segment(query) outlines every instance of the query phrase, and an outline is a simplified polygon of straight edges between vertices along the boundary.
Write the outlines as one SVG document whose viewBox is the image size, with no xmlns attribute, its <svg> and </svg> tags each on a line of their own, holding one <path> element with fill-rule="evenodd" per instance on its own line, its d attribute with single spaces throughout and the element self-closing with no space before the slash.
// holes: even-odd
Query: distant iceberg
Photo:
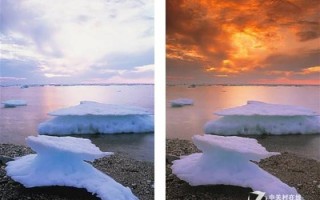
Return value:
<svg viewBox="0 0 320 200">
<path fill-rule="evenodd" d="M 288 186 L 276 177 L 263 170 L 256 164 L 250 160 L 259 162 L 262 159 L 279 154 L 274 152 L 269 152 L 254 139 L 240 137 L 234 136 L 196 135 L 192 138 L 193 142 L 203 153 L 196 153 L 186 156 L 182 156 L 180 160 L 173 161 L 172 172 L 181 179 L 187 182 L 192 186 L 205 185 L 232 185 L 236 186 L 249 187 L 256 191 L 256 190 L 264 192 L 268 194 L 275 194 L 296 195 L 298 194 L 295 188 Z"/>
<path fill-rule="evenodd" d="M 49 115 L 57 117 L 42 123 L 38 125 L 38 130 L 40 134 L 55 135 L 84 134 L 104 134 L 127 133 L 137 133 L 154 132 L 154 117 L 150 110 L 143 108 L 131 106 L 119 105 L 105 104 L 87 101 L 82 101 L 80 105 L 61 109 L 49 113 Z"/>
<path fill-rule="evenodd" d="M 138 198 L 132 194 L 130 188 L 123 186 L 107 175 L 96 169 L 92 165 L 85 161 L 92 161 L 99 158 L 112 155 L 114 153 L 106 152 L 102 152 L 90 141 L 91 140 L 71 137 L 33 136 L 29 136 L 26 140 L 27 143 L 37 154 L 28 155 L 18 158 L 14 161 L 8 162 L 6 167 L 7 175 L 16 181 L 28 188 L 42 186 L 68 186 L 80 188 L 85 188 L 87 191 L 95 194 L 103 200 L 112 200 L 116 199 L 123 200 L 137 200 Z"/>
<path fill-rule="evenodd" d="M 243 135 L 250 134 L 271 134 L 275 135 L 288 134 L 315 134 L 320 133 L 320 118 L 317 113 L 311 110 L 301 107 L 289 105 L 270 104 L 256 101 L 248 101 L 246 105 L 215 112 L 216 115 L 223 116 L 216 120 L 210 121 L 205 124 L 204 129 L 206 134 L 232 135 L 243 134 Z"/>
<path fill-rule="evenodd" d="M 180 107 L 188 105 L 193 105 L 193 103 L 194 103 L 192 99 L 184 98 L 177 98 L 179 99 L 171 100 L 170 102 L 172 107 Z"/>
<path fill-rule="evenodd" d="M 4 104 L 4 107 L 9 108 L 13 108 L 19 106 L 26 106 L 27 104 L 28 103 L 24 100 L 8 100 L 1 103 Z"/>
<path fill-rule="evenodd" d="M 29 85 L 22 85 L 20 88 L 22 89 L 27 88 L 29 88 Z"/>
</svg>

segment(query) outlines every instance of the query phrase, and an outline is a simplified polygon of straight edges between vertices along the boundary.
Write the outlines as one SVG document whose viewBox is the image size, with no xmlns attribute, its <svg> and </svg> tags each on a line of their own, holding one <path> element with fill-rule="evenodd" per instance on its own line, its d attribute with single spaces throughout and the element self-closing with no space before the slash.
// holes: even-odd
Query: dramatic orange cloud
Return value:
<svg viewBox="0 0 320 200">
<path fill-rule="evenodd" d="M 261 79 L 255 80 L 250 83 L 255 84 L 268 84 L 273 83 L 271 84 L 288 85 L 318 85 L 319 83 L 319 79 L 317 79 L 311 80 L 313 79 L 306 80 L 294 79 L 282 78 L 279 78 L 275 79 Z"/>
<path fill-rule="evenodd" d="M 169 76 L 193 76 L 196 80 L 210 82 L 228 82 L 231 76 L 233 82 L 236 78 L 241 83 L 260 79 L 273 80 L 268 78 L 280 79 L 286 77 L 293 80 L 301 80 L 302 85 L 307 82 L 302 80 L 318 80 L 320 74 L 318 66 L 320 66 L 320 20 L 319 16 L 320 4 L 315 0 L 227 0 L 223 1 L 213 0 L 167 0 L 167 72 Z"/>
<path fill-rule="evenodd" d="M 303 68 L 302 74 L 307 74 L 316 73 L 320 73 L 320 66 L 313 66 L 315 67 L 311 67 L 304 69 Z"/>
</svg>

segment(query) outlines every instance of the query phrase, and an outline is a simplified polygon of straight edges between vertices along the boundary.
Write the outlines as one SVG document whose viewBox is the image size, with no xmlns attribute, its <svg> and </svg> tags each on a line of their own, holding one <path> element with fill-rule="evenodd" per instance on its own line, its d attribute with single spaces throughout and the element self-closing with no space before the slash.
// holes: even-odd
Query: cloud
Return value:
<svg viewBox="0 0 320 200">
<path fill-rule="evenodd" d="M 131 69 L 125 70 L 118 70 L 110 69 L 100 70 L 100 76 L 96 78 L 90 79 L 88 79 L 84 82 L 88 83 L 92 82 L 93 83 L 153 83 L 154 81 L 154 64 L 150 65 L 136 66 Z"/>
<path fill-rule="evenodd" d="M 137 66 L 135 67 L 131 70 L 127 70 L 120 74 L 121 75 L 115 76 L 117 77 L 126 79 L 126 80 L 135 82 L 135 79 L 138 80 L 142 81 L 144 83 L 152 83 L 154 78 L 154 65 L 145 65 L 143 66 Z"/>
<path fill-rule="evenodd" d="M 115 61 L 114 55 L 118 55 L 122 60 L 131 55 L 136 56 L 135 62 L 122 67 L 130 69 L 138 62 L 141 64 L 153 64 L 153 58 L 148 58 L 153 50 L 153 1 L 144 0 L 122 1 L 113 1 L 95 0 L 91 1 L 83 0 L 74 1 L 54 0 L 43 1 L 39 0 L 33 0 L 14 2 L 7 0 L 1 0 L 1 23 L 0 28 L 1 32 L 0 41 L 3 45 L 0 46 L 2 56 L 0 59 L 22 60 L 31 60 L 37 62 L 39 71 L 44 74 L 62 74 L 70 76 L 78 76 L 84 73 L 89 73 L 95 70 L 92 66 L 94 66 L 98 63 L 104 63 L 103 68 L 109 68 L 110 59 L 114 63 L 121 61 Z"/>
<path fill-rule="evenodd" d="M 49 78 L 56 77 L 68 77 L 71 75 L 61 74 L 56 74 L 46 73 L 43 75 Z"/>
<path fill-rule="evenodd" d="M 27 78 L 13 77 L 0 77 L 0 83 L 6 82 L 17 81 L 24 80 Z"/>
<path fill-rule="evenodd" d="M 293 71 L 293 72 L 302 70 L 306 68 L 318 65 L 320 60 L 320 49 L 316 49 L 314 50 L 312 49 L 307 51 L 301 50 L 294 53 L 271 54 L 263 61 L 262 60 L 261 65 L 265 66 L 266 70 L 276 70 L 289 71 Z"/>
<path fill-rule="evenodd" d="M 300 31 L 302 32 L 297 32 L 296 34 L 300 39 L 300 41 L 306 41 L 318 38 L 320 35 L 320 33 L 315 31 Z"/>
<path fill-rule="evenodd" d="M 145 65 L 143 66 L 138 66 L 134 68 L 134 72 L 138 73 L 149 72 L 153 72 L 154 70 L 154 65 Z"/>
<path fill-rule="evenodd" d="M 318 73 L 320 74 L 320 66 L 315 66 L 311 67 L 304 69 L 303 70 L 301 73 L 303 74 L 307 74 Z"/>
<path fill-rule="evenodd" d="M 297 72 L 309 67 L 319 65 L 318 53 L 311 53 L 319 48 L 319 42 L 320 33 L 318 12 L 320 5 L 316 1 L 290 0 L 265 1 L 251 0 L 243 0 L 237 1 L 233 0 L 219 1 L 215 0 L 199 1 L 194 0 L 186 1 L 180 0 L 178 1 L 167 1 L 167 16 L 166 20 L 167 26 L 166 32 L 167 36 L 167 67 L 168 75 L 173 77 L 180 73 L 188 77 L 193 73 L 196 80 L 215 81 L 214 77 L 224 77 L 228 75 L 233 78 L 239 77 L 239 81 L 248 81 L 255 77 L 248 77 L 245 73 L 253 75 L 267 76 L 268 69 Z M 193 66 L 183 68 L 182 64 L 186 66 L 186 62 L 193 63 Z M 243 79 L 245 76 L 248 80 Z"/>
<path fill-rule="evenodd" d="M 294 84 L 299 85 L 303 84 L 304 85 L 318 85 L 320 84 L 319 79 L 306 79 L 308 80 L 300 79 L 292 79 L 284 77 L 280 78 L 272 79 L 271 78 L 267 79 L 261 79 L 255 80 L 252 82 L 250 83 L 257 84 L 269 84 L 290 85 Z"/>
</svg>

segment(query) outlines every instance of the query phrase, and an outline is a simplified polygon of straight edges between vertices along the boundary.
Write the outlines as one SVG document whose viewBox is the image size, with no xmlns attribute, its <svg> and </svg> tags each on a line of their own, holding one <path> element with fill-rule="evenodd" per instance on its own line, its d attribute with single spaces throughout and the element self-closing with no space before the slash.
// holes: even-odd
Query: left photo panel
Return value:
<svg viewBox="0 0 320 200">
<path fill-rule="evenodd" d="M 126 1 L 108 0 L 72 0 L 68 1 L 58 0 L 34 0 L 18 1 L 0 0 L 0 101 L 0 198 L 5 199 L 36 199 L 49 200 L 102 199 L 145 200 L 154 199 L 154 4 L 153 0 Z"/>
</svg>

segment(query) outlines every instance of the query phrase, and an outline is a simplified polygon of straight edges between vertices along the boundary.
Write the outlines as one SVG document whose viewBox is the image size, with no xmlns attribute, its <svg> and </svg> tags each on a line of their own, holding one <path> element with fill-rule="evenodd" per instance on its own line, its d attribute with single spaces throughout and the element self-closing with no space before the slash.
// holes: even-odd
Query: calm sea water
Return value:
<svg viewBox="0 0 320 200">
<path fill-rule="evenodd" d="M 22 89 L 19 87 L 0 87 L 1 97 L 1 102 L 6 100 L 15 99 L 23 99 L 27 101 L 28 105 L 14 108 L 0 108 L 0 143 L 9 143 L 25 145 L 25 138 L 30 135 L 37 135 L 37 128 L 38 124 L 51 118 L 47 113 L 60 108 L 77 105 L 82 101 L 94 101 L 102 103 L 130 105 L 145 107 L 153 111 L 154 107 L 154 85 L 112 85 L 110 86 L 55 86 L 33 87 Z M 77 137 L 85 137 L 90 139 L 104 151 L 110 151 L 121 152 L 127 154 L 135 159 L 153 161 L 154 155 L 154 134 L 127 134 L 105 135 L 81 135 Z"/>
<path fill-rule="evenodd" d="M 204 124 L 210 120 L 219 118 L 212 113 L 221 109 L 244 105 L 249 100 L 256 100 L 270 103 L 296 105 L 305 107 L 311 109 L 320 113 L 320 87 L 316 86 L 278 86 L 274 87 L 268 86 L 201 86 L 194 88 L 189 88 L 185 86 L 168 86 L 167 88 L 166 132 L 167 138 L 177 138 L 190 140 L 193 135 L 204 133 L 203 128 Z M 320 134 L 318 135 L 302 135 L 280 136 L 269 136 L 263 139 L 256 137 L 262 145 L 271 151 L 286 151 L 309 157 L 315 159 L 320 160 Z M 194 100 L 194 105 L 177 108 L 170 107 L 169 101 L 178 98 L 190 98 Z"/>
</svg>

